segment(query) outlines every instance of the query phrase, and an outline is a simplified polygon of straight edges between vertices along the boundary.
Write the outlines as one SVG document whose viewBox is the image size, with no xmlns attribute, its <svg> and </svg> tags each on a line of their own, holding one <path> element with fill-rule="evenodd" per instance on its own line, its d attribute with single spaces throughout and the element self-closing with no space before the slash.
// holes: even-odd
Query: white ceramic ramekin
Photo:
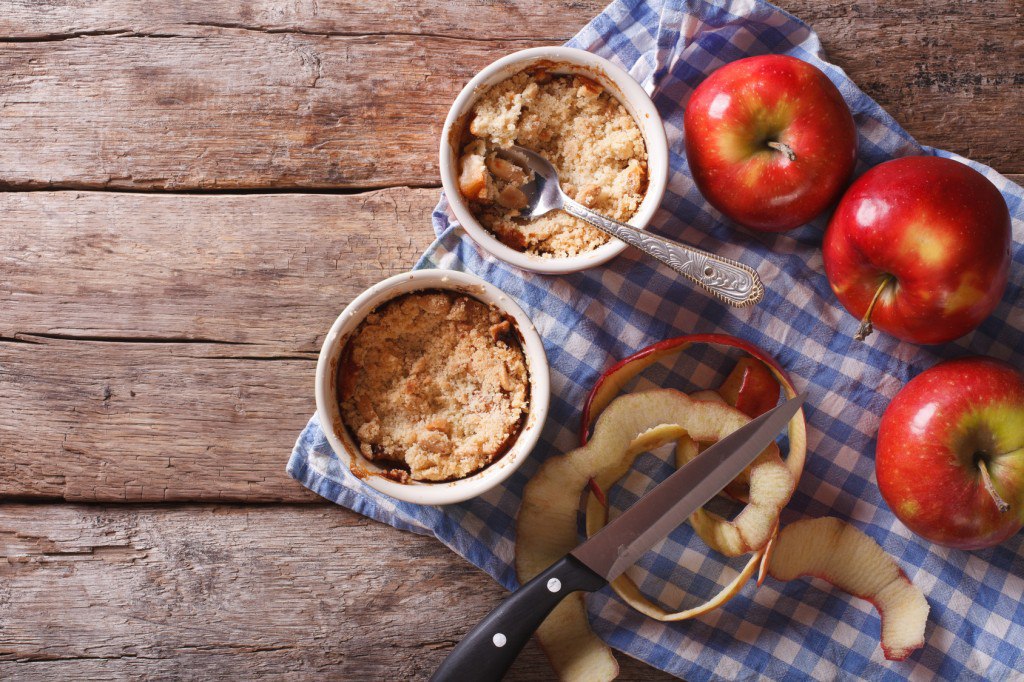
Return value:
<svg viewBox="0 0 1024 682">
<path fill-rule="evenodd" d="M 471 274 L 447 270 L 425 269 L 394 276 L 373 286 L 350 303 L 333 324 L 323 344 L 316 369 L 315 394 L 319 420 L 333 449 L 350 470 L 363 473 L 362 478 L 369 486 L 396 499 L 417 504 L 438 505 L 457 503 L 479 495 L 502 482 L 523 463 L 537 442 L 546 419 L 550 398 L 549 367 L 541 339 L 530 319 L 517 303 L 495 286 Z M 440 289 L 459 292 L 496 307 L 510 316 L 518 329 L 529 370 L 530 386 L 530 409 L 527 421 L 512 447 L 498 460 L 478 473 L 463 479 L 440 483 L 415 482 L 399 483 L 380 475 L 381 469 L 362 455 L 342 421 L 337 396 L 338 365 L 343 350 L 351 335 L 366 316 L 386 301 L 408 292 Z"/>
<path fill-rule="evenodd" d="M 477 99 L 492 86 L 527 68 L 541 64 L 550 64 L 552 72 L 584 75 L 598 82 L 619 100 L 636 121 L 645 140 L 648 156 L 648 189 L 638 211 L 628 222 L 637 227 L 646 227 L 663 199 L 668 177 L 668 145 L 662 120 L 649 96 L 627 72 L 605 59 L 587 51 L 563 47 L 541 47 L 523 50 L 499 59 L 478 73 L 460 92 L 447 116 L 441 137 L 440 154 L 440 171 L 442 182 L 451 210 L 470 236 L 484 249 L 499 259 L 526 270 L 547 274 L 563 274 L 582 270 L 603 264 L 618 255 L 626 248 L 626 244 L 614 239 L 592 251 L 573 257 L 547 258 L 518 251 L 504 244 L 474 218 L 458 188 L 458 162 L 462 132 Z"/>
</svg>

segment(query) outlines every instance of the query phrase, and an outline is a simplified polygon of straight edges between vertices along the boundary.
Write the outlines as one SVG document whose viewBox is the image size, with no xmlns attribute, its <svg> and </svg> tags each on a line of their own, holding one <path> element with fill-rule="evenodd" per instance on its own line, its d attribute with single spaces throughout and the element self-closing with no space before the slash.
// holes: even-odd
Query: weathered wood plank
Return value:
<svg viewBox="0 0 1024 682">
<path fill-rule="evenodd" d="M 270 0 L 209 0 L 203 3 L 153 4 L 140 0 L 120 0 L 115 3 L 97 3 L 75 0 L 48 3 L 44 8 L 31 0 L 7 0 L 4 15 L 0 17 L 0 35 L 10 40 L 53 40 L 97 33 L 130 32 L 147 33 L 190 26 L 235 27 L 253 31 L 340 35 L 390 34 L 437 35 L 483 40 L 517 38 L 564 40 L 609 4 L 604 0 L 572 0 L 542 5 L 528 0 L 468 0 L 458 3 L 439 3 L 428 0 L 391 0 L 385 4 L 371 0 L 300 0 L 286 4 Z M 783 0 L 777 4 L 813 25 L 826 20 L 898 19 L 904 21 L 919 21 L 931 18 L 976 18 L 995 19 L 1021 13 L 1014 3 L 979 0 L 902 0 L 898 4 L 881 0 L 844 0 L 836 3 L 817 0 Z"/>
<path fill-rule="evenodd" d="M 437 184 L 436 148 L 446 106 L 475 71 L 498 56 L 522 47 L 526 43 L 486 42 L 428 37 L 330 37 L 196 27 L 181 34 L 152 34 L 147 37 L 94 36 L 62 41 L 1 44 L 0 182 L 14 188 L 57 185 L 82 188 L 191 189 L 308 187 L 313 188 Z"/>
<path fill-rule="evenodd" d="M 226 196 L 129 194 L 108 192 L 20 192 L 0 194 L 0 213 L 5 217 L 0 242 L 0 338 L 39 334 L 77 337 L 152 340 L 211 340 L 245 345 L 222 350 L 267 355 L 315 353 L 334 318 L 361 291 L 385 277 L 408 269 L 434 238 L 429 217 L 438 197 L 435 189 L 395 188 L 358 195 L 260 195 Z"/>
<path fill-rule="evenodd" d="M 32 343 L 0 343 L 0 431 L 5 456 L 0 464 L 0 494 L 97 500 L 224 499 L 241 500 L 311 500 L 282 470 L 290 446 L 313 410 L 312 389 L 315 354 L 335 315 L 359 292 L 384 277 L 409 268 L 432 237 L 429 216 L 437 191 L 393 189 L 362 195 L 185 196 L 60 192 L 7 193 L 0 196 L 5 225 L 0 252 L 0 337 Z"/>
<path fill-rule="evenodd" d="M 535 33 L 527 15 L 505 14 L 504 5 L 473 11 L 448 10 L 427 28 L 459 37 L 437 37 L 410 26 L 431 13 L 432 3 L 409 2 L 404 12 L 369 10 L 345 15 L 340 4 L 313 16 L 312 5 L 278 15 L 266 4 L 230 12 L 224 2 L 185 11 L 170 2 L 153 21 L 113 8 L 86 12 L 75 21 L 65 6 L 49 28 L 34 28 L 27 10 L 7 21 L 3 32 L 16 36 L 70 28 L 77 39 L 0 44 L 0 182 L 9 187 L 50 187 L 165 189 L 299 187 L 322 188 L 437 184 L 436 141 L 445 112 L 461 85 L 484 64 L 516 48 L 560 41 L 597 8 L 585 3 L 563 17 L 554 11 Z M 1012 0 L 983 3 L 951 3 L 947 12 L 914 2 L 912 14 L 877 3 L 847 3 L 829 11 L 803 0 L 787 6 L 815 23 L 834 59 L 925 143 L 960 151 L 1009 173 L 1024 171 L 1019 149 L 1007 144 L 1003 128 L 1024 107 L 1024 89 L 1019 87 L 1024 46 L 1019 39 L 1020 9 Z M 503 33 L 529 40 L 484 40 Z M 123 35 L 88 35 L 124 30 Z M 222 29 L 210 23 L 247 27 Z M 404 30 L 424 35 L 394 35 Z"/>
<path fill-rule="evenodd" d="M 829 58 L 842 67 L 865 92 L 883 106 L 920 143 L 950 150 L 991 166 L 1005 173 L 1024 173 L 1023 142 L 1007 143 L 1006 127 L 1010 121 L 1020 121 L 1024 103 L 1024 41 L 1020 41 L 1024 5 L 1012 2 L 974 3 L 941 3 L 888 3 L 872 7 L 871 15 L 856 12 L 857 4 L 814 3 L 803 17 L 818 31 Z"/>
<path fill-rule="evenodd" d="M 0 195 L 5 227 L 0 245 L 0 400 L 0 495 L 107 501 L 169 500 L 308 501 L 315 498 L 287 477 L 282 468 L 296 436 L 315 409 L 312 393 L 315 359 L 324 334 L 344 306 L 362 290 L 389 275 L 408 269 L 433 237 L 428 218 L 438 192 L 397 188 L 359 195 L 196 196 L 61 192 L 19 192 Z"/>
<path fill-rule="evenodd" d="M 0 35 L 20 39 L 55 39 L 95 32 L 127 32 L 148 33 L 178 30 L 188 26 L 233 27 L 254 31 L 341 35 L 390 34 L 438 35 L 478 40 L 518 38 L 533 40 L 566 40 L 608 3 L 603 0 L 574 0 L 553 5 L 524 0 L 466 0 L 456 3 L 421 0 L 392 0 L 385 2 L 370 0 L 301 0 L 285 3 L 274 0 L 213 0 L 201 3 L 151 3 L 144 0 L 120 0 L 116 3 L 69 1 L 49 4 L 43 12 L 33 0 L 7 3 L 8 11 L 0 19 Z"/>
<path fill-rule="evenodd" d="M 425 679 L 472 624 L 498 603 L 505 593 L 491 579 L 433 540 L 395 530 L 330 506 L 211 507 L 181 506 L 147 508 L 7 504 L 0 507 L 0 672 L 3 679 L 254 679 L 266 676 L 294 679 Z M 508 679 L 548 679 L 551 669 L 533 644 L 519 658 Z M 669 677 L 622 656 L 623 680 L 661 680 Z"/>
<path fill-rule="evenodd" d="M 44 340 L 41 344 L 0 342 L 0 496 L 116 501 L 162 500 L 312 501 L 317 498 L 287 476 L 283 467 L 297 435 L 315 409 L 313 396 L 314 356 L 264 360 L 246 356 L 246 348 L 219 344 L 104 343 Z"/>
</svg>

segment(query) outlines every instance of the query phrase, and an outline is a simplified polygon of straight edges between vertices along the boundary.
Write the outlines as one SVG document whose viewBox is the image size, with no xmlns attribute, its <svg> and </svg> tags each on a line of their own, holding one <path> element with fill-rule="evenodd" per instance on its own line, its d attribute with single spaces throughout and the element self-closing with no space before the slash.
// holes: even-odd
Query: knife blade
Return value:
<svg viewBox="0 0 1024 682">
<path fill-rule="evenodd" d="M 596 591 L 621 574 L 643 554 L 732 481 L 770 444 L 803 404 L 807 394 L 801 394 L 758 417 L 710 447 L 660 483 L 604 528 L 514 592 L 464 637 L 430 679 L 434 682 L 465 680 L 500 680 L 537 627 L 563 598 L 576 591 Z"/>
<path fill-rule="evenodd" d="M 713 445 L 668 477 L 619 516 L 570 553 L 590 569 L 610 582 L 638 560 L 640 556 L 682 523 L 688 516 L 709 501 L 742 472 L 775 437 L 796 413 L 805 398 L 801 395 L 786 402 L 756 418 Z"/>
</svg>

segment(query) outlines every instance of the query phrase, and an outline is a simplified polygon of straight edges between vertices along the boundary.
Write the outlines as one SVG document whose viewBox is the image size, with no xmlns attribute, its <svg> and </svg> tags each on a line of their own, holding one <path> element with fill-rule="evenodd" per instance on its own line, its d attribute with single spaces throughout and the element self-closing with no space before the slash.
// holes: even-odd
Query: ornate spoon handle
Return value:
<svg viewBox="0 0 1024 682">
<path fill-rule="evenodd" d="M 764 288 L 756 271 L 744 264 L 703 251 L 644 231 L 601 215 L 576 202 L 568 197 L 564 197 L 563 210 L 591 224 L 612 236 L 645 252 L 700 286 L 723 302 L 736 307 L 743 307 L 757 303 L 763 298 Z"/>
</svg>

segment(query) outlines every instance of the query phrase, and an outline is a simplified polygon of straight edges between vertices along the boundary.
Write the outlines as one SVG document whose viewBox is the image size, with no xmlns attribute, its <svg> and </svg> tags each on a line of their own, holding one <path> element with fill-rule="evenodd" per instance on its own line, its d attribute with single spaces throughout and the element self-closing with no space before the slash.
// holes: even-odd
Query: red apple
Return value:
<svg viewBox="0 0 1024 682">
<path fill-rule="evenodd" d="M 935 543 L 962 549 L 977 549 L 995 545 L 1016 533 L 1024 523 L 1024 373 L 1006 363 L 989 358 L 974 357 L 943 362 L 917 376 L 896 395 L 881 420 L 876 453 L 876 471 L 881 494 L 898 518 L 912 531 Z"/>
<path fill-rule="evenodd" d="M 840 93 L 824 73 L 807 62 L 785 55 L 766 55 L 737 60 L 718 69 L 698 86 L 687 103 L 684 118 L 686 153 L 692 176 L 703 195 L 715 208 L 744 227 L 773 232 L 791 229 L 807 222 L 824 211 L 839 196 L 854 168 L 858 139 L 853 118 Z"/>
<path fill-rule="evenodd" d="M 942 343 L 969 333 L 993 311 L 1006 289 L 1010 262 L 1011 226 L 1009 213 L 1002 195 L 984 176 L 963 164 L 941 157 L 917 156 L 893 160 L 874 167 L 853 183 L 841 200 L 827 228 L 823 244 L 825 273 L 837 298 L 850 313 L 863 320 L 857 339 L 870 335 L 873 325 L 903 340 L 928 344 Z"/>
</svg>

